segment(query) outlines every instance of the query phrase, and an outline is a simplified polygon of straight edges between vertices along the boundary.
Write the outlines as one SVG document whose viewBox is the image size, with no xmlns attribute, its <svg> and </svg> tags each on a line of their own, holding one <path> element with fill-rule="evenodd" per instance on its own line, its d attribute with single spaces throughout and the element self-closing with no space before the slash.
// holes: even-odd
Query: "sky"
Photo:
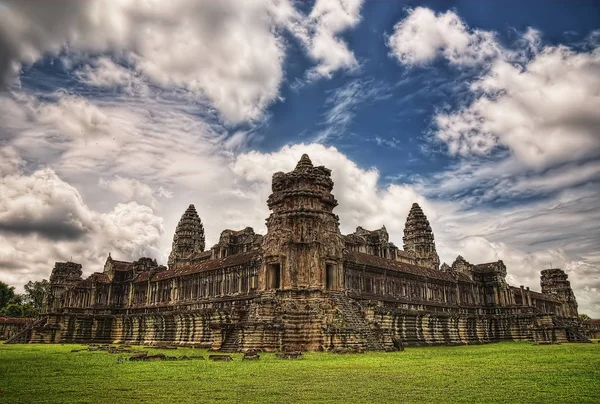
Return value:
<svg viewBox="0 0 600 404">
<path fill-rule="evenodd" d="M 27 281 L 47 279 L 56 260 L 81 262 L 85 276 L 101 270 L 109 251 L 114 259 L 133 260 L 145 255 L 166 263 L 177 222 L 189 204 L 194 203 L 203 222 L 209 247 L 217 242 L 221 230 L 251 227 L 264 234 L 272 173 L 291 170 L 304 152 L 316 163 L 331 168 L 342 233 L 352 233 L 358 225 L 373 230 L 385 225 L 393 242 L 401 247 L 404 223 L 412 202 L 419 202 L 431 223 L 441 261 L 451 264 L 459 254 L 472 263 L 504 260 L 510 284 L 539 290 L 539 270 L 559 266 L 568 273 L 582 313 L 600 318 L 600 3 L 593 1 L 453 1 L 269 0 L 65 1 L 0 1 L 0 280 L 21 289 Z"/>
</svg>

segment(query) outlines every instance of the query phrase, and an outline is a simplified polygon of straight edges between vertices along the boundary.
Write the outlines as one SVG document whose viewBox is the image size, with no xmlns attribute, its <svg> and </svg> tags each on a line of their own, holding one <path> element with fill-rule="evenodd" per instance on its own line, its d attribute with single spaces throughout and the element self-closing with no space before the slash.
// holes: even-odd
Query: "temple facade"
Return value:
<svg viewBox="0 0 600 404">
<path fill-rule="evenodd" d="M 413 203 L 406 221 L 402 250 L 391 242 L 385 227 L 370 231 L 359 226 L 353 234 L 344 235 L 340 232 L 330 170 L 322 166 L 315 167 L 307 155 L 303 155 L 293 172 L 273 174 L 272 192 L 267 201 L 271 213 L 266 222 L 266 235 L 256 234 L 250 226 L 240 231 L 224 230 L 215 246 L 206 250 L 203 224 L 194 206 L 190 205 L 177 225 L 167 267 L 147 257 L 131 262 L 113 259 L 109 254 L 103 269 L 83 279 L 81 265 L 73 262 L 56 263 L 50 278 L 51 289 L 46 301 L 46 314 L 28 330 L 28 342 L 95 342 L 153 344 L 176 344 L 207 347 L 228 352 L 260 349 L 269 351 L 288 350 L 329 350 L 340 348 L 363 350 L 391 350 L 410 345 L 483 343 L 504 340 L 571 341 L 585 340 L 577 316 L 577 304 L 566 274 L 560 269 L 543 270 L 541 274 L 541 293 L 506 283 L 507 268 L 502 261 L 473 265 L 460 256 L 450 265 L 440 263 L 431 226 L 420 206 Z"/>
</svg>

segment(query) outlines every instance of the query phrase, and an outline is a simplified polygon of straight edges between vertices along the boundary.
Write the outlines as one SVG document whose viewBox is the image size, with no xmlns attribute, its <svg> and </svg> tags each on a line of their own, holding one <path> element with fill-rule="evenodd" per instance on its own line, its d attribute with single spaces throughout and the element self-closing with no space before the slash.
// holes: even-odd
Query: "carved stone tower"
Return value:
<svg viewBox="0 0 600 404">
<path fill-rule="evenodd" d="M 45 313 L 51 313 L 64 306 L 64 295 L 65 291 L 82 281 L 82 265 L 74 262 L 56 262 L 50 277 L 50 289 L 48 294 L 45 299 Z"/>
<path fill-rule="evenodd" d="M 277 289 L 298 289 L 296 288 L 338 290 L 342 288 L 342 261 L 343 239 L 339 229 L 339 218 L 332 212 L 337 202 L 331 193 L 333 186 L 330 170 L 322 166 L 314 167 L 308 155 L 304 154 L 293 171 L 288 173 L 278 172 L 273 175 L 272 192 L 268 199 L 268 206 L 272 212 L 266 223 L 268 231 L 263 241 L 264 260 L 260 278 L 260 286 L 262 290 Z"/>
<path fill-rule="evenodd" d="M 440 261 L 435 247 L 434 236 L 430 224 L 418 203 L 413 203 L 405 224 L 403 241 L 404 243 L 404 250 L 414 254 L 418 265 L 435 269 L 439 269 Z"/>
<path fill-rule="evenodd" d="M 577 310 L 578 306 L 574 294 L 569 281 L 567 280 L 568 276 L 563 270 L 557 268 L 542 270 L 541 273 L 540 281 L 542 293 L 555 295 L 557 297 L 563 302 L 563 311 L 562 315 L 566 317 L 578 317 L 578 312 Z"/>
<path fill-rule="evenodd" d="M 172 249 L 168 261 L 169 269 L 173 266 L 176 259 L 184 258 L 195 252 L 202 252 L 205 248 L 205 239 L 203 225 L 196 211 L 195 206 L 191 204 L 182 216 L 177 226 L 173 240 Z"/>
</svg>

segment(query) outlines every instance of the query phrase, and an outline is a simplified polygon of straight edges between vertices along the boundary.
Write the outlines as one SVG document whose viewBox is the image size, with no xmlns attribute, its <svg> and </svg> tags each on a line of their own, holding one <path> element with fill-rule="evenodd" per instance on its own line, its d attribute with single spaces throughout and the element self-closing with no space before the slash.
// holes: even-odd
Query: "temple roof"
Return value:
<svg viewBox="0 0 600 404">
<path fill-rule="evenodd" d="M 499 265 L 503 265 L 502 261 L 496 261 L 494 262 L 490 262 L 486 263 L 476 264 L 471 267 L 472 272 L 484 273 L 495 272 L 498 270 Z"/>
<path fill-rule="evenodd" d="M 110 283 L 110 278 L 107 273 L 103 273 L 93 272 L 89 277 L 82 281 L 78 283 L 75 287 L 78 288 L 91 288 L 93 283 L 95 282 L 100 283 Z"/>
<path fill-rule="evenodd" d="M 558 298 L 552 295 L 533 291 L 531 290 L 527 291 L 526 289 L 525 293 L 530 293 L 531 297 L 539 300 L 543 300 L 555 302 L 562 302 Z M 517 292 L 520 296 L 521 291 L 521 287 L 510 286 L 511 291 L 512 289 L 513 294 L 517 294 Z"/>
<path fill-rule="evenodd" d="M 198 263 L 189 263 L 183 264 L 177 268 L 157 273 L 152 279 L 154 281 L 176 277 L 184 276 L 196 273 L 222 268 L 232 267 L 249 263 L 260 260 L 260 253 L 256 250 L 249 252 L 232 255 L 224 258 L 208 260 Z"/>
<path fill-rule="evenodd" d="M 132 262 L 120 261 L 112 259 L 112 264 L 114 269 L 118 271 L 124 271 L 133 269 L 133 264 Z"/>
<path fill-rule="evenodd" d="M 348 251 L 344 253 L 344 261 L 353 262 L 362 265 L 411 274 L 419 276 L 424 276 L 433 279 L 448 281 L 454 281 L 458 280 L 472 283 L 472 280 L 466 274 L 443 272 L 433 269 L 409 264 L 364 253 Z"/>
</svg>

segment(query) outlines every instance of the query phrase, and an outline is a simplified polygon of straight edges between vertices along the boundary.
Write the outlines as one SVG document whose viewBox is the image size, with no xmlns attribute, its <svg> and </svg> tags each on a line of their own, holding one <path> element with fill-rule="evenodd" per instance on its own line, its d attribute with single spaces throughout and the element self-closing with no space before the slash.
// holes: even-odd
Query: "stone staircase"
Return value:
<svg viewBox="0 0 600 404">
<path fill-rule="evenodd" d="M 367 322 L 360 306 L 357 302 L 354 302 L 344 294 L 339 292 L 330 292 L 330 297 L 343 316 L 345 328 L 358 334 L 365 340 L 365 348 L 369 350 L 377 350 L 381 351 L 389 348 L 377 338 L 373 330 Z"/>
<path fill-rule="evenodd" d="M 229 353 L 237 352 L 241 351 L 242 331 L 249 316 L 249 312 L 245 312 L 239 319 L 238 321 L 228 333 L 219 350 L 219 351 Z"/>
<path fill-rule="evenodd" d="M 47 321 L 47 317 L 41 317 L 27 325 L 20 331 L 4 342 L 4 344 L 22 344 L 29 343 L 31 340 L 32 332 L 35 327 L 42 327 Z"/>
<path fill-rule="evenodd" d="M 591 341 L 586 335 L 584 330 L 581 324 L 578 319 L 573 320 L 563 319 L 558 317 L 552 316 L 552 321 L 554 326 L 565 329 L 568 342 L 590 343 Z M 540 314 L 546 314 L 534 306 L 533 307 L 535 313 Z"/>
<path fill-rule="evenodd" d="M 591 341 L 585 334 L 583 327 L 577 322 L 573 322 L 569 323 L 558 318 L 553 317 L 554 324 L 562 328 L 566 328 L 567 338 L 569 342 L 573 342 L 590 343 Z"/>
</svg>

